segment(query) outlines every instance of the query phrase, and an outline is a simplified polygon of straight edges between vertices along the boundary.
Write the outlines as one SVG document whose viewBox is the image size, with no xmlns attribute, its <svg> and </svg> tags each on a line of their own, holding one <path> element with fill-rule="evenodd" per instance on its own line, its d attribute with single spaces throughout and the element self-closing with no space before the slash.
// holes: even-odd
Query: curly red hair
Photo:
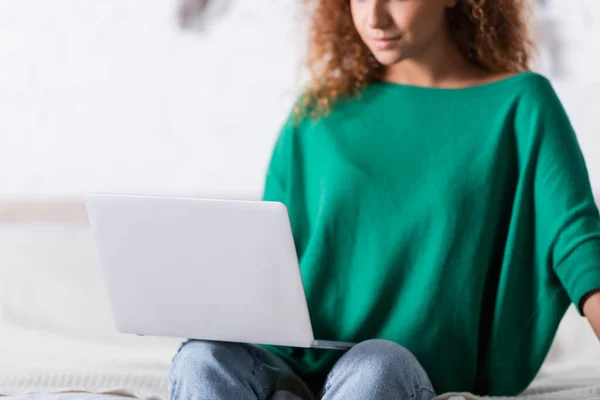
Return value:
<svg viewBox="0 0 600 400">
<path fill-rule="evenodd" d="M 349 0 L 303 0 L 310 15 L 309 42 L 307 58 L 307 64 L 311 77 L 311 82 L 296 109 L 298 114 L 308 113 L 312 117 L 319 117 L 329 112 L 340 98 L 356 95 L 368 84 L 380 78 L 384 70 L 383 66 L 377 62 L 356 31 L 352 18 Z M 533 46 L 527 25 L 527 0 L 458 0 L 457 6 L 447 10 L 447 21 L 453 37 L 462 53 L 474 64 L 493 73 L 514 73 L 528 71 Z"/>
</svg>

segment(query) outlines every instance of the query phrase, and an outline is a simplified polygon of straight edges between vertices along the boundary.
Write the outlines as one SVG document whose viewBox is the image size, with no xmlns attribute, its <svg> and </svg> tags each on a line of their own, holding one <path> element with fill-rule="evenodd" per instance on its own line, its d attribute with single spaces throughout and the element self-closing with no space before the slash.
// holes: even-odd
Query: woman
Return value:
<svg viewBox="0 0 600 400">
<path fill-rule="evenodd" d="M 275 147 L 266 182 L 265 200 L 285 202 L 290 216 L 315 335 L 326 339 L 360 343 L 344 354 L 333 351 L 290 349 L 192 341 L 184 345 L 174 360 L 171 391 L 173 399 L 310 399 L 432 399 L 436 393 L 463 391 L 489 395 L 516 395 L 528 386 L 544 360 L 559 323 L 570 302 L 574 302 L 600 335 L 600 217 L 595 206 L 584 161 L 571 125 L 548 80 L 528 70 L 531 47 L 526 28 L 525 0 L 311 0 L 312 23 L 308 64 L 314 78 L 282 132 Z"/>
</svg>

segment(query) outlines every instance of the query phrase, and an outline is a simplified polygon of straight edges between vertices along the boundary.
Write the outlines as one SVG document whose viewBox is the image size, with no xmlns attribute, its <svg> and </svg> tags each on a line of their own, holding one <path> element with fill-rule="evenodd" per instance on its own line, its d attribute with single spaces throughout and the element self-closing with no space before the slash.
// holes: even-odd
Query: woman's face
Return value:
<svg viewBox="0 0 600 400">
<path fill-rule="evenodd" d="M 457 0 L 350 0 L 353 22 L 360 36 L 366 45 L 371 51 L 378 62 L 385 66 L 393 65 L 405 59 L 417 56 L 429 46 L 439 35 L 445 27 L 445 14 L 446 8 L 455 5 Z"/>
</svg>

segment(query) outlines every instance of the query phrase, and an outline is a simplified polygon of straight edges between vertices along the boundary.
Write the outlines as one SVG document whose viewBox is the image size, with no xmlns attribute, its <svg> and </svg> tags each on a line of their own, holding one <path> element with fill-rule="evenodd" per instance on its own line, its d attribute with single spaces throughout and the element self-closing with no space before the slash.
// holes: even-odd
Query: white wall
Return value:
<svg viewBox="0 0 600 400">
<path fill-rule="evenodd" d="M 549 9 L 541 15 L 543 21 L 548 21 L 555 30 L 553 44 L 558 51 L 559 61 L 556 68 L 550 68 L 542 62 L 542 72 L 556 72 L 557 76 L 550 76 L 570 116 L 576 131 L 587 162 L 592 184 L 596 191 L 600 192 L 600 117 L 600 51 L 600 1 L 594 0 L 546 0 Z M 540 51 L 542 58 L 548 51 L 547 41 L 542 40 Z"/>
<path fill-rule="evenodd" d="M 218 193 L 244 196 L 259 194 L 272 142 L 295 96 L 299 37 L 295 31 L 294 0 L 235 0 L 227 15 L 205 33 L 181 32 L 175 22 L 176 0 L 98 0 L 0 0 L 0 198 L 42 196 L 79 196 L 87 190 L 183 194 Z M 585 25 L 579 8 L 572 5 L 583 0 L 550 0 L 549 18 L 560 16 L 559 29 L 565 39 L 560 47 L 565 59 L 565 74 L 556 81 L 556 86 L 577 129 L 595 187 L 600 188 L 600 76 L 600 47 L 593 37 L 600 38 L 600 23 Z M 600 1 L 590 0 L 585 15 L 600 21 Z"/>
<path fill-rule="evenodd" d="M 34 195 L 67 196 L 80 194 L 87 190 L 176 193 L 195 193 L 217 191 L 253 194 L 262 187 L 264 172 L 273 140 L 293 101 L 297 77 L 292 1 L 251 0 L 235 1 L 227 16 L 209 29 L 210 35 L 179 30 L 175 20 L 176 0 L 87 0 L 0 0 L 0 197 L 20 197 Z"/>
</svg>

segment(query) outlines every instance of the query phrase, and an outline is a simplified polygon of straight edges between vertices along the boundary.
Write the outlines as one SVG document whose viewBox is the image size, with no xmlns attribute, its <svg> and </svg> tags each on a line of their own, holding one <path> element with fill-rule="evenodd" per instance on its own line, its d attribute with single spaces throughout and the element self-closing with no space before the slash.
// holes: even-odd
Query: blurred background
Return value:
<svg viewBox="0 0 600 400">
<path fill-rule="evenodd" d="M 207 6 L 204 0 L 0 0 L 0 395 L 60 391 L 118 394 L 153 399 L 166 399 L 169 364 L 180 340 L 130 337 L 115 332 L 83 201 L 86 191 L 243 198 L 259 198 L 273 143 L 302 85 L 303 70 L 298 66 L 305 47 L 297 0 L 214 0 Z M 571 118 L 585 156 L 594 188 L 600 190 L 600 0 L 537 0 L 533 3 L 539 51 L 535 69 L 551 79 Z M 585 320 L 571 308 L 562 325 L 549 358 L 531 390 L 536 391 L 595 385 L 600 394 L 600 347 Z M 42 399 L 59 400 L 47 393 Z"/>
<path fill-rule="evenodd" d="M 100 1 L 64 0 L 0 0 L 0 199 L 79 198 L 88 190 L 171 194 L 257 196 L 262 189 L 263 175 L 273 140 L 300 87 L 298 61 L 303 49 L 303 39 L 298 27 L 297 0 L 216 0 L 205 12 L 205 17 L 194 17 L 194 4 L 203 0 L 182 1 L 172 0 L 106 0 Z M 600 110 L 600 22 L 600 0 L 547 0 L 535 2 L 540 45 L 537 69 L 551 78 L 573 120 L 588 163 L 594 187 L 600 188 L 600 123 L 596 115 Z M 180 10 L 187 4 L 189 16 L 183 21 Z"/>
<path fill-rule="evenodd" d="M 114 0 L 92 1 L 70 0 L 0 0 L 0 199 L 80 198 L 87 190 L 140 193 L 195 194 L 214 192 L 244 196 L 260 190 L 272 142 L 295 96 L 298 48 L 295 1 L 213 1 L 202 18 L 194 18 L 193 11 L 185 25 L 181 22 L 180 9 L 183 5 L 175 0 Z"/>
</svg>

